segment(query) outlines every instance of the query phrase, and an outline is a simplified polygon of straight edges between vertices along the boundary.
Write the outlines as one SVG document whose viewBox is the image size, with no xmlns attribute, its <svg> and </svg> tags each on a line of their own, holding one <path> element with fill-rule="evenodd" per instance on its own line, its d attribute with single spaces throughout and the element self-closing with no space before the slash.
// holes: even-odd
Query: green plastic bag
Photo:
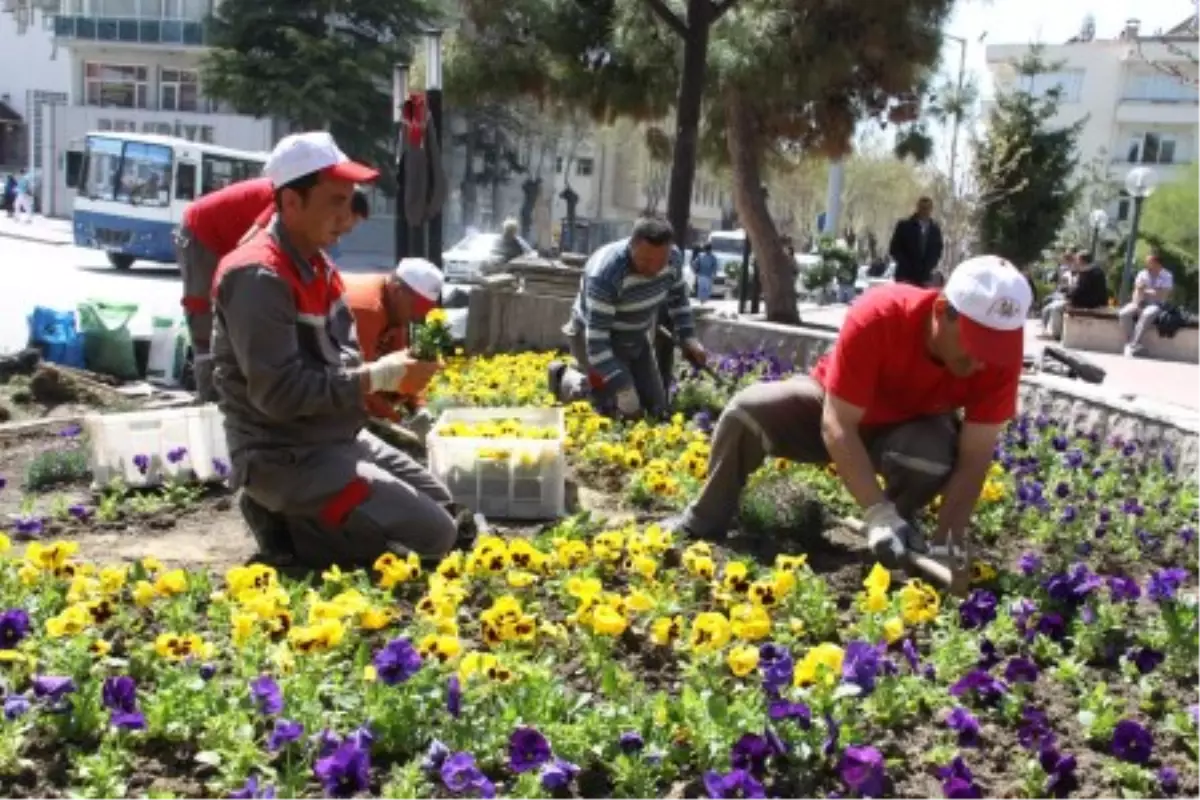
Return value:
<svg viewBox="0 0 1200 800">
<path fill-rule="evenodd" d="M 121 380 L 135 380 L 139 378 L 133 339 L 128 327 L 129 323 L 138 310 L 138 304 L 113 302 L 92 299 L 80 303 L 77 307 L 80 331 L 84 341 L 84 357 L 87 368 L 95 372 L 112 376 Z"/>
</svg>

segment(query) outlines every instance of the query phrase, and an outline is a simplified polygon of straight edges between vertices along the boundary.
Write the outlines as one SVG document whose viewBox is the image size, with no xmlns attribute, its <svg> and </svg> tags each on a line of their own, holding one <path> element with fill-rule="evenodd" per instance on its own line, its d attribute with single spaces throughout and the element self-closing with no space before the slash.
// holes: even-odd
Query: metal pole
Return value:
<svg viewBox="0 0 1200 800">
<path fill-rule="evenodd" d="M 844 162 L 839 160 L 831 164 L 829 174 L 827 190 L 825 229 L 821 233 L 837 239 L 840 220 L 842 191 L 844 182 Z"/>
<path fill-rule="evenodd" d="M 439 155 L 441 157 L 444 139 L 443 128 L 443 88 L 441 31 L 431 31 L 426 38 L 426 95 Z M 443 267 L 442 259 L 443 247 L 443 211 L 439 207 L 428 223 L 424 244 L 426 258 L 440 268 Z M 442 165 L 431 165 L 435 169 L 439 169 Z"/>
<path fill-rule="evenodd" d="M 1093 234 L 1090 249 L 1091 258 L 1094 262 L 1096 259 L 1098 245 L 1098 241 L 1100 230 L 1099 226 L 1093 226 Z"/>
<path fill-rule="evenodd" d="M 1135 251 L 1142 208 L 1145 198 L 1140 196 L 1135 196 L 1131 228 L 1125 256 L 1120 297 L 1120 303 L 1123 305 L 1129 303 L 1130 297 L 1135 255 Z"/>
<path fill-rule="evenodd" d="M 740 270 L 739 286 L 738 309 L 739 315 L 745 312 L 746 303 L 748 298 L 750 289 L 749 266 L 751 250 L 750 237 L 746 235 L 744 241 L 744 245 Z"/>
<path fill-rule="evenodd" d="M 947 37 L 960 42 L 960 60 L 957 81 L 957 92 L 956 103 L 958 107 L 954 117 L 950 155 L 949 182 L 949 195 L 952 203 L 955 198 L 957 150 L 963 110 L 961 104 L 965 77 L 966 39 L 954 36 Z"/>
<path fill-rule="evenodd" d="M 404 215 L 403 192 L 405 181 L 405 162 L 403 158 L 405 134 L 403 123 L 403 107 L 408 95 L 407 82 L 408 65 L 398 63 L 393 66 L 393 121 L 396 127 L 397 190 L 394 207 L 394 262 L 409 256 L 408 228 Z"/>
</svg>

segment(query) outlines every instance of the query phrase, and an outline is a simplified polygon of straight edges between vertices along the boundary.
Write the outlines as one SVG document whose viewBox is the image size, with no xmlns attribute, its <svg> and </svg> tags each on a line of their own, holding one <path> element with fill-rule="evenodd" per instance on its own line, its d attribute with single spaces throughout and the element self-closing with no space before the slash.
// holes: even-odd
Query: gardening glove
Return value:
<svg viewBox="0 0 1200 800">
<path fill-rule="evenodd" d="M 365 366 L 368 375 L 371 392 L 395 392 L 397 388 L 409 367 L 416 363 L 406 350 L 387 354 Z"/>
<path fill-rule="evenodd" d="M 623 415 L 627 417 L 634 417 L 641 413 L 641 404 L 635 387 L 628 387 L 617 392 L 615 398 L 618 411 Z"/>
<path fill-rule="evenodd" d="M 901 566 L 906 552 L 906 542 L 911 535 L 911 527 L 898 513 L 892 502 L 883 501 L 869 508 L 864 515 L 868 546 L 878 562 L 888 569 L 895 569 Z"/>
<path fill-rule="evenodd" d="M 698 339 L 693 337 L 685 340 L 681 346 L 681 350 L 687 361 L 698 369 L 707 365 L 708 355 L 705 349 Z"/>
</svg>

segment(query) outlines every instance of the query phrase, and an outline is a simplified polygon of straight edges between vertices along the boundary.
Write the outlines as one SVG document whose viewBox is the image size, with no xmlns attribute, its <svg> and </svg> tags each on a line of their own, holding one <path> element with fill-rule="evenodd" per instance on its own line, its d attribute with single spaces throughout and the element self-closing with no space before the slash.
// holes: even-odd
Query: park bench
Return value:
<svg viewBox="0 0 1200 800">
<path fill-rule="evenodd" d="M 1065 312 L 1062 342 L 1063 348 L 1101 353 L 1122 354 L 1125 343 L 1116 308 L 1086 309 L 1075 309 L 1067 308 Z M 1195 363 L 1200 359 L 1200 328 L 1193 322 L 1178 330 L 1172 338 L 1161 337 L 1153 325 L 1148 328 L 1142 340 L 1144 357 L 1168 361 Z"/>
</svg>

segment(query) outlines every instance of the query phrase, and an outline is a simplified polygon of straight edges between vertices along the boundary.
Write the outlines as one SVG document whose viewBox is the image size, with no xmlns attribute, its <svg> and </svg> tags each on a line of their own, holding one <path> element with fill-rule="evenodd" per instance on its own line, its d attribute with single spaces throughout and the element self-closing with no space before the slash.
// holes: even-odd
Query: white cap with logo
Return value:
<svg viewBox="0 0 1200 800">
<path fill-rule="evenodd" d="M 435 265 L 423 258 L 403 258 L 399 262 L 395 272 L 396 277 L 423 298 L 433 303 L 437 303 L 441 296 L 443 285 L 443 274 Z"/>
<path fill-rule="evenodd" d="M 277 189 L 305 176 L 320 172 L 331 177 L 356 183 L 370 183 L 378 177 L 378 170 L 352 161 L 337 145 L 330 133 L 323 131 L 314 131 L 289 135 L 280 140 L 271 153 L 263 169 L 263 174 L 272 181 L 273 186 Z"/>
<path fill-rule="evenodd" d="M 1033 299 L 1032 289 L 1026 277 L 1012 264 L 999 256 L 977 256 L 961 263 L 952 272 L 942 292 L 950 304 L 959 313 L 959 327 L 962 345 L 969 354 L 980 361 L 1000 366 L 1021 365 L 1024 352 L 1024 328 Z"/>
</svg>

